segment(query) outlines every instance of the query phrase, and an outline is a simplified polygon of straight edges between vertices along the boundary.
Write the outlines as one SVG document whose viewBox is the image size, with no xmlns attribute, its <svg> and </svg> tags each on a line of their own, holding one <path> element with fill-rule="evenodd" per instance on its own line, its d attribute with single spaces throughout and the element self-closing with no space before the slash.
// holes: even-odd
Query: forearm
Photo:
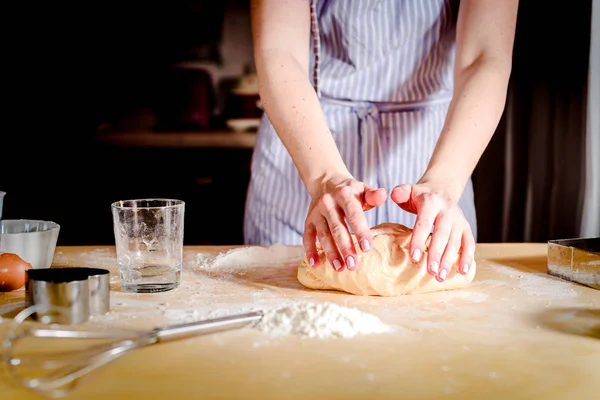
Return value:
<svg viewBox="0 0 600 400">
<path fill-rule="evenodd" d="M 456 200 L 460 197 L 474 169 L 497 127 L 504 108 L 510 69 L 506 62 L 501 60 L 490 60 L 486 61 L 478 61 L 456 74 L 454 96 L 448 111 L 441 134 L 427 168 L 420 182 L 433 182 L 447 186 Z"/>
<path fill-rule="evenodd" d="M 329 130 L 317 96 L 307 76 L 307 72 L 289 53 L 279 50 L 264 50 L 257 59 L 257 67 L 259 78 L 259 90 L 264 109 L 279 137 L 291 156 L 305 185 L 311 194 L 316 193 L 327 178 L 333 175 L 350 175 L 342 159 L 331 134 Z"/>
</svg>

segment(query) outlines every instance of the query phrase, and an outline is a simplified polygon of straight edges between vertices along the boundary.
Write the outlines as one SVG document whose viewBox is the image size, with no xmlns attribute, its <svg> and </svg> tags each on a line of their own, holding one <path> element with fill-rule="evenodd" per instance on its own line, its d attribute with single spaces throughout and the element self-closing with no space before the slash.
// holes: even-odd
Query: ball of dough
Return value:
<svg viewBox="0 0 600 400">
<path fill-rule="evenodd" d="M 454 262 L 445 282 L 438 282 L 435 277 L 427 272 L 425 254 L 419 262 L 413 262 L 409 254 L 409 246 L 412 230 L 400 224 L 384 223 L 371 228 L 374 237 L 372 249 L 364 254 L 360 249 L 356 237 L 352 235 L 358 255 L 359 264 L 356 270 L 352 271 L 345 269 L 339 272 L 335 271 L 326 259 L 325 254 L 318 245 L 320 263 L 316 268 L 310 267 L 306 258 L 298 269 L 297 278 L 302 285 L 310 289 L 331 290 L 336 290 L 358 295 L 383 296 L 397 296 L 463 288 L 472 282 L 477 268 L 471 268 L 466 275 L 460 274 L 458 268 L 459 254 Z M 431 234 L 425 243 L 429 245 Z"/>
</svg>

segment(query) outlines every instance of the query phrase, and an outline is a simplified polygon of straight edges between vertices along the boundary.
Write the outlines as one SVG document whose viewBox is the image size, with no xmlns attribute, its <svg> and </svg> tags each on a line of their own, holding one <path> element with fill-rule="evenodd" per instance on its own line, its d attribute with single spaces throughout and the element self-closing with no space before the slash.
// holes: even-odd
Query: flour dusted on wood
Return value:
<svg viewBox="0 0 600 400">
<path fill-rule="evenodd" d="M 317 338 L 331 338 L 335 337 L 350 338 L 359 335 L 385 333 L 392 329 L 374 315 L 365 313 L 353 308 L 346 308 L 333 303 L 298 302 L 283 308 L 267 311 L 261 321 L 257 324 L 256 328 L 273 336 L 297 335 L 302 337 Z"/>
<path fill-rule="evenodd" d="M 364 313 L 356 309 L 343 307 L 333 303 L 295 302 L 277 309 L 268 308 L 264 309 L 265 315 L 255 328 L 272 336 L 280 336 L 293 335 L 314 338 L 333 338 L 337 337 L 348 338 L 359 335 L 383 333 L 388 332 L 392 329 L 374 315 Z M 250 246 L 234 249 L 215 255 L 200 254 L 196 256 L 195 262 L 196 268 L 224 273 L 237 273 L 246 269 L 275 266 L 285 268 L 286 265 L 300 265 L 304 256 L 303 246 L 286 246 L 277 244 L 269 247 Z"/>
<path fill-rule="evenodd" d="M 303 246 L 286 246 L 279 244 L 266 247 L 253 246 L 232 249 L 217 255 L 200 254 L 196 256 L 196 265 L 201 269 L 208 269 L 229 270 L 242 268 L 279 265 L 289 263 L 300 263 L 304 255 Z"/>
</svg>

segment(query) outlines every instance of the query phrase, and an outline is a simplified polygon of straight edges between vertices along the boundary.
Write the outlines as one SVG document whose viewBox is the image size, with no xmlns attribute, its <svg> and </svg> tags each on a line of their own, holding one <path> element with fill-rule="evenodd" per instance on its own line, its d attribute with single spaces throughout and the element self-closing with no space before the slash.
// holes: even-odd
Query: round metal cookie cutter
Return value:
<svg viewBox="0 0 600 400">
<path fill-rule="evenodd" d="M 39 310 L 32 317 L 43 322 L 69 325 L 82 323 L 88 321 L 91 316 L 106 314 L 110 307 L 110 298 L 109 271 L 105 269 L 82 267 L 52 267 L 54 268 L 33 269 L 27 270 L 28 280 L 26 287 L 26 301 L 28 306 L 37 305 Z"/>
</svg>

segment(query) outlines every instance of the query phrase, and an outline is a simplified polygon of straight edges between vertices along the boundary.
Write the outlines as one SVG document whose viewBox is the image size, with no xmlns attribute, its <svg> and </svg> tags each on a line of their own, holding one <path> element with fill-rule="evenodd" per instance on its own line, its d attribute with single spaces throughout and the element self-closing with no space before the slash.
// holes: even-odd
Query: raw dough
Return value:
<svg viewBox="0 0 600 400">
<path fill-rule="evenodd" d="M 353 271 L 343 270 L 337 273 L 327 261 L 324 253 L 319 246 L 320 264 L 315 269 L 309 266 L 306 257 L 298 269 L 298 280 L 304 286 L 311 289 L 330 290 L 339 290 L 357 295 L 396 296 L 462 288 L 471 283 L 475 275 L 475 268 L 471 268 L 466 276 L 458 272 L 458 258 L 454 263 L 445 282 L 439 282 L 427 272 L 425 255 L 418 263 L 413 262 L 409 255 L 409 244 L 412 230 L 400 224 L 386 223 L 375 226 L 371 229 L 374 235 L 373 248 L 365 254 L 361 251 L 353 234 L 353 238 L 358 254 L 359 264 L 357 269 Z M 432 235 L 427 240 L 428 246 Z"/>
</svg>

